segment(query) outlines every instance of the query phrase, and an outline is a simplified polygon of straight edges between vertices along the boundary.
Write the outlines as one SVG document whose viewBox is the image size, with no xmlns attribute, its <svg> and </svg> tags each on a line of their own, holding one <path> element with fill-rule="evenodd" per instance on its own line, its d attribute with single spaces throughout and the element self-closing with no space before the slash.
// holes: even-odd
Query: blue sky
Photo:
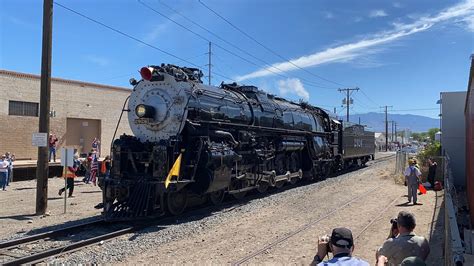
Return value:
<svg viewBox="0 0 474 266">
<path fill-rule="evenodd" d="M 474 0 L 458 1 L 408 0 L 402 1 L 385 1 L 239 0 L 188 0 L 184 1 L 156 0 L 126 1 L 58 0 L 56 2 L 108 25 L 155 47 L 175 55 L 200 67 L 206 72 L 208 40 L 214 43 L 212 61 L 214 73 L 212 83 L 217 84 L 224 80 L 235 80 L 241 83 L 255 85 L 269 92 L 294 100 L 302 98 L 314 104 L 345 114 L 340 104 L 344 96 L 337 88 L 358 87 L 362 90 L 353 94 L 354 104 L 351 113 L 378 112 L 381 105 L 392 105 L 393 113 L 409 113 L 437 117 L 437 101 L 440 91 L 466 91 L 470 58 L 474 50 Z M 138 69 L 148 64 L 172 63 L 180 65 L 190 64 L 130 39 L 55 5 L 53 20 L 53 76 L 58 77 L 128 87 L 129 77 L 139 78 Z M 41 61 L 42 0 L 1 0 L 0 7 L 0 69 L 39 74 Z M 204 5 L 215 11 L 261 44 L 247 37 L 210 11 Z M 201 36 L 199 37 L 153 11 L 149 7 L 165 15 Z M 214 34 L 208 32 L 192 23 L 197 23 Z"/>
</svg>

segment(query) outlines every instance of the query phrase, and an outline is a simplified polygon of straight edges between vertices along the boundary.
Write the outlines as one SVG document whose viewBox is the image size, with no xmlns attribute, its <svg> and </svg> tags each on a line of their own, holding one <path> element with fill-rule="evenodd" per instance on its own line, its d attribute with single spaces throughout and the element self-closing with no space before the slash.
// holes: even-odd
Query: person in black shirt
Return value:
<svg viewBox="0 0 474 266">
<path fill-rule="evenodd" d="M 427 179 L 431 186 L 432 187 L 434 187 L 434 180 L 436 175 L 437 163 L 431 158 L 429 158 L 428 161 L 428 165 L 429 167 Z"/>
</svg>

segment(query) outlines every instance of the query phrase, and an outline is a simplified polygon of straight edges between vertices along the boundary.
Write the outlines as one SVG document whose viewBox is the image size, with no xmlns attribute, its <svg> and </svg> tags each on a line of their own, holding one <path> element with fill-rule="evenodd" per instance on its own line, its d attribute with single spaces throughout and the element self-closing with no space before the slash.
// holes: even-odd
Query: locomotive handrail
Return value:
<svg viewBox="0 0 474 266">
<path fill-rule="evenodd" d="M 113 145 L 118 128 L 121 121 L 122 116 L 124 111 L 130 112 L 130 110 L 129 109 L 125 109 L 125 106 L 130 98 L 130 95 L 129 95 L 124 102 L 120 116 L 116 126 L 116 128 L 114 132 L 113 138 L 112 138 L 110 150 L 110 154 L 112 154 L 113 149 Z"/>
<path fill-rule="evenodd" d="M 202 120 L 198 121 L 194 121 L 198 123 L 208 124 L 225 125 L 239 127 L 248 128 L 252 128 L 256 129 L 265 130 L 278 131 L 282 133 L 289 133 L 305 135 L 326 136 L 330 135 L 332 133 L 330 132 L 317 132 L 302 130 L 291 130 L 287 129 L 275 128 L 266 127 L 250 125 L 240 124 L 231 123 L 216 121 L 209 121 Z"/>
</svg>

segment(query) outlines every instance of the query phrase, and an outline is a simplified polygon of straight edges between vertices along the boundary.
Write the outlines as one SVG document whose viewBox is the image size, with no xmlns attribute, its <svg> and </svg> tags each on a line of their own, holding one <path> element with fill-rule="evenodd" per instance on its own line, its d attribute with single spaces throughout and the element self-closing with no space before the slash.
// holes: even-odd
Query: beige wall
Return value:
<svg viewBox="0 0 474 266">
<path fill-rule="evenodd" d="M 56 110 L 56 117 L 50 117 L 50 127 L 60 140 L 60 146 L 67 144 L 66 133 L 66 118 L 96 119 L 101 121 L 100 138 L 102 145 L 102 156 L 109 154 L 109 149 L 114 131 L 125 99 L 130 95 L 131 90 L 117 87 L 59 79 L 53 79 L 51 87 L 51 110 Z M 35 75 L 0 70 L 0 154 L 9 151 L 15 153 L 18 158 L 37 158 L 37 148 L 31 145 L 32 133 L 38 132 L 38 117 L 16 116 L 8 116 L 9 100 L 39 103 L 40 89 L 40 78 Z M 124 115 L 116 136 L 119 136 L 124 133 L 131 134 L 126 113 Z"/>
</svg>

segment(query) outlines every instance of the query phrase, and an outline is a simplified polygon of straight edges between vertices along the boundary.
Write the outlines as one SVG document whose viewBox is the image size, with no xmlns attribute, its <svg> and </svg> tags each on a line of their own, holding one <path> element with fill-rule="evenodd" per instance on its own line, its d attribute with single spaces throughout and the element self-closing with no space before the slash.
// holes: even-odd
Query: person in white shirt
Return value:
<svg viewBox="0 0 474 266">
<path fill-rule="evenodd" d="M 331 236 L 324 236 L 319 238 L 318 243 L 318 248 L 317 253 L 312 261 L 311 266 L 341 266 L 345 265 L 352 266 L 369 266 L 369 263 L 361 259 L 352 256 L 354 249 L 354 242 L 351 230 L 342 227 L 333 229 Z M 333 258 L 323 262 L 323 258 L 327 256 L 329 251 L 333 253 Z"/>
<path fill-rule="evenodd" d="M 8 174 L 9 163 L 6 159 L 6 155 L 2 155 L 0 161 L 0 188 L 4 191 L 6 191 L 7 176 Z"/>
<path fill-rule="evenodd" d="M 8 152 L 4 155 L 6 155 L 6 160 L 7 160 L 9 164 L 7 177 L 6 186 L 9 186 L 9 183 L 13 181 L 13 162 L 15 159 L 15 155 L 10 153 L 11 152 Z"/>
<path fill-rule="evenodd" d="M 420 181 L 421 174 L 420 170 L 416 167 L 416 162 L 412 159 L 410 160 L 409 161 L 409 168 L 408 166 L 404 173 L 405 179 L 405 184 L 407 185 L 408 189 L 408 202 L 409 204 L 412 200 L 413 197 L 413 204 L 416 205 L 417 203 L 417 191 Z"/>
</svg>

